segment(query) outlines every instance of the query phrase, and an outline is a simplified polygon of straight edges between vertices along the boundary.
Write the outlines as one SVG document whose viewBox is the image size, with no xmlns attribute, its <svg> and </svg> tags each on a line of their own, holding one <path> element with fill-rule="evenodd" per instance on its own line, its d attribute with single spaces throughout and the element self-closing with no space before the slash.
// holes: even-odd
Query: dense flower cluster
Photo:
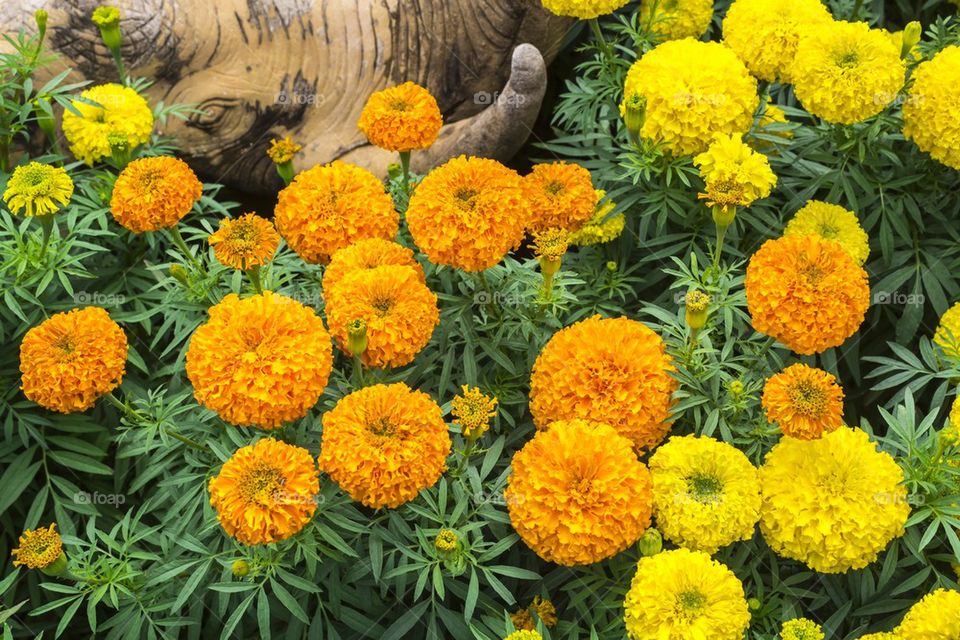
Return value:
<svg viewBox="0 0 960 640">
<path fill-rule="evenodd" d="M 777 554 L 805 563 L 814 570 L 825 573 L 840 573 L 865 567 L 895 538 L 902 535 L 910 509 L 901 469 L 889 454 L 879 451 L 864 431 L 843 427 L 818 439 L 805 441 L 785 436 L 771 451 L 759 471 L 763 498 L 760 526 L 767 543 Z"/>
<path fill-rule="evenodd" d="M 221 220 L 219 229 L 208 237 L 208 242 L 213 247 L 215 258 L 224 265 L 237 269 L 246 270 L 266 264 L 272 259 L 279 245 L 280 238 L 271 221 L 250 213 L 235 219 L 225 219 Z"/>
<path fill-rule="evenodd" d="M 421 282 L 426 282 L 422 266 L 414 257 L 413 251 L 395 242 L 377 238 L 368 238 L 356 242 L 334 253 L 329 263 L 324 270 L 322 283 L 325 295 L 330 296 L 337 286 L 348 275 L 357 271 L 368 270 L 387 265 L 406 266 L 413 268 Z"/>
<path fill-rule="evenodd" d="M 428 90 L 412 82 L 407 82 L 397 86 L 373 93 L 368 99 L 359 119 L 358 126 L 372 144 L 391 151 L 405 152 L 430 147 L 436 139 L 444 121 L 436 100 Z"/>
<path fill-rule="evenodd" d="M 88 410 L 100 397 L 119 387 L 124 374 L 128 348 L 126 334 L 101 307 L 87 307 L 55 314 L 26 333 L 20 347 L 20 367 L 24 395 L 29 399 L 51 410 L 63 413 L 70 413 Z"/>
<path fill-rule="evenodd" d="M 542 0 L 543 6 L 556 15 L 586 19 L 591 19 L 614 12 L 627 4 L 630 0 Z"/>
<path fill-rule="evenodd" d="M 154 123 L 153 114 L 146 100 L 132 88 L 114 84 L 96 85 L 80 93 L 81 100 L 72 101 L 73 110 L 64 110 L 62 123 L 63 131 L 75 156 L 90 165 L 113 154 L 112 141 L 115 146 L 119 139 L 127 149 L 132 149 L 149 141 Z"/>
<path fill-rule="evenodd" d="M 784 435 L 803 440 L 816 439 L 843 426 L 843 391 L 832 374 L 798 362 L 788 367 L 768 380 L 764 386 L 762 405 L 770 422 L 778 425 Z"/>
<path fill-rule="evenodd" d="M 461 427 L 463 435 L 468 438 L 475 439 L 485 433 L 489 427 L 489 421 L 497 415 L 497 399 L 483 394 L 479 388 L 463 385 L 462 394 L 455 396 L 451 403 L 451 412 L 454 419 Z"/>
<path fill-rule="evenodd" d="M 415 242 L 434 264 L 447 265 L 472 272 L 485 270 L 501 261 L 507 252 L 519 246 L 528 217 L 528 205 L 524 197 L 521 178 L 516 172 L 493 160 L 460 156 L 434 170 L 420 182 L 410 201 L 405 217 Z"/>
<path fill-rule="evenodd" d="M 791 82 L 790 72 L 802 32 L 810 27 L 831 22 L 832 18 L 827 8 L 821 0 L 734 0 L 723 21 L 723 42 L 735 52 L 755 76 L 768 82 Z"/>
<path fill-rule="evenodd" d="M 860 224 L 856 214 L 838 205 L 812 200 L 797 212 L 785 228 L 784 235 L 816 235 L 824 239 L 836 241 L 862 267 L 867 260 L 870 252 L 868 236 Z"/>
<path fill-rule="evenodd" d="M 724 565 L 713 560 L 705 553 L 681 548 L 641 559 L 624 603 L 626 628 L 629 640 L 662 640 L 666 638 L 699 638 L 713 640 L 741 640 L 750 622 L 750 616 L 741 581 Z"/>
<path fill-rule="evenodd" d="M 778 340 L 797 353 L 804 355 L 818 353 L 841 344 L 859 329 L 870 303 L 870 292 L 866 273 L 838 243 L 814 235 L 806 236 L 791 235 L 766 242 L 751 258 L 747 270 L 745 285 L 749 312 L 755 329 Z"/>
<path fill-rule="evenodd" d="M 960 83 L 960 46 L 954 45 L 945 48 L 928 61 L 921 63 L 912 74 L 913 82 L 903 106 L 904 136 L 915 142 L 919 148 L 947 166 L 960 170 L 960 94 L 955 90 Z"/>
<path fill-rule="evenodd" d="M 685 548 L 712 553 L 734 542 L 752 538 L 759 517 L 760 491 L 756 469 L 745 455 L 732 445 L 711 438 L 692 436 L 674 437 L 656 450 L 649 462 L 653 480 L 654 514 L 658 528 L 665 539 Z"/>
<path fill-rule="evenodd" d="M 537 427 L 544 430 L 554 421 L 577 418 L 610 424 L 622 435 L 633 441 L 637 449 L 653 449 L 670 429 L 669 415 L 672 395 L 678 384 L 670 375 L 674 369 L 661 338 L 643 324 L 627 318 L 605 319 L 595 316 L 564 328 L 552 337 L 536 360 L 531 377 L 530 409 Z"/>
<path fill-rule="evenodd" d="M 122 226 L 135 233 L 140 233 L 172 227 L 188 214 L 202 195 L 202 184 L 187 164 L 181 160 L 173 157 L 160 156 L 139 159 L 132 162 L 121 172 L 114 186 L 110 203 L 110 210 L 115 220 Z"/>
<path fill-rule="evenodd" d="M 422 274 L 412 267 L 401 265 L 383 265 L 346 274 L 336 287 L 326 292 L 326 312 L 331 334 L 335 337 L 340 348 L 346 350 L 349 334 L 349 324 L 362 319 L 366 326 L 367 347 L 361 356 L 365 365 L 378 368 L 403 366 L 411 362 L 429 341 L 439 321 L 438 297 L 422 282 Z"/>
<path fill-rule="evenodd" d="M 216 510 L 220 524 L 227 533 L 246 545 L 269 544 L 284 540 L 299 532 L 310 520 L 316 509 L 316 496 L 319 491 L 319 476 L 314 460 L 307 450 L 270 438 L 266 438 L 236 451 L 209 482 L 210 502 Z"/>
<path fill-rule="evenodd" d="M 636 542 L 650 524 L 652 496 L 649 471 L 633 452 L 632 443 L 606 424 L 575 419 L 553 422 L 547 430 L 538 432 L 513 458 L 512 469 L 505 494 L 511 522 L 523 541 L 544 560 L 567 566 L 590 564 L 615 555 Z"/>
<path fill-rule="evenodd" d="M 698 167 L 706 185 L 706 192 L 699 197 L 707 199 L 709 206 L 750 206 L 754 201 L 767 197 L 778 179 L 771 169 L 767 158 L 743 142 L 741 134 L 716 134 L 707 150 L 694 158 L 694 164 Z"/>
<path fill-rule="evenodd" d="M 298 174 L 290 185 L 280 191 L 275 211 L 275 223 L 279 232 L 295 252 L 304 260 L 311 263 L 324 263 L 338 250 L 364 238 L 393 239 L 397 233 L 400 219 L 392 200 L 377 177 L 365 169 L 339 161 L 330 164 L 313 167 Z"/>
<path fill-rule="evenodd" d="M 900 640 L 954 640 L 960 637 L 960 592 L 941 588 L 925 596 L 908 611 L 901 624 L 895 631 Z"/>
<path fill-rule="evenodd" d="M 624 213 L 611 216 L 611 214 L 616 207 L 616 202 L 605 200 L 606 192 L 602 190 L 596 190 L 596 204 L 594 212 L 590 219 L 577 230 L 569 235 L 568 240 L 571 245 L 590 246 L 605 243 L 617 239 L 622 233 L 626 224 L 626 217 Z"/>
<path fill-rule="evenodd" d="M 745 134 L 751 127 L 755 110 L 758 106 L 757 83 L 743 64 L 731 50 L 718 43 L 702 42 L 687 38 L 663 43 L 640 58 L 631 68 L 626 79 L 624 94 L 626 100 L 638 94 L 646 103 L 646 117 L 640 134 L 643 139 L 659 143 L 676 155 L 691 155 L 705 151 L 715 134 Z"/>
<path fill-rule="evenodd" d="M 403 383 L 362 388 L 342 398 L 333 409 L 323 415 L 323 432 L 319 462 L 321 470 L 328 474 L 353 499 L 371 508 L 395 508 L 415 498 L 420 491 L 434 485 L 446 468 L 446 459 L 451 450 L 452 443 L 439 406 L 425 393 L 413 390 Z"/>
<path fill-rule="evenodd" d="M 706 32 L 713 17 L 714 7 L 714 0 L 642 0 L 640 8 L 640 18 L 644 24 L 649 25 L 650 29 L 662 39 L 671 40 L 686 38 L 698 39 Z"/>
<path fill-rule="evenodd" d="M 238 426 L 251 425 L 266 429 L 279 428 L 283 423 L 303 418 L 316 403 L 324 389 L 332 369 L 332 350 L 330 336 L 313 310 L 290 298 L 267 291 L 243 300 L 233 293 L 209 310 L 210 319 L 193 333 L 186 356 L 186 371 L 198 402 L 217 413 L 225 421 Z"/>
<path fill-rule="evenodd" d="M 539 230 L 550 228 L 558 228 L 568 231 L 572 231 L 580 227 L 592 217 L 596 208 L 596 194 L 589 171 L 578 165 L 564 162 L 535 165 L 530 173 L 522 179 L 523 194 L 529 206 L 528 229 Z"/>
<path fill-rule="evenodd" d="M 905 66 L 900 57 L 900 49 L 880 30 L 872 29 L 864 22 L 853 23 L 838 21 L 814 25 L 804 31 L 790 73 L 797 97 L 809 112 L 830 123 L 855 124 L 879 113 L 896 98 L 904 83 Z"/>
<path fill-rule="evenodd" d="M 24 213 L 27 217 L 44 216 L 56 213 L 68 204 L 74 192 L 74 183 L 64 168 L 35 162 L 31 162 L 15 168 L 6 185 L 3 195 L 4 202 L 13 213 Z"/>
</svg>

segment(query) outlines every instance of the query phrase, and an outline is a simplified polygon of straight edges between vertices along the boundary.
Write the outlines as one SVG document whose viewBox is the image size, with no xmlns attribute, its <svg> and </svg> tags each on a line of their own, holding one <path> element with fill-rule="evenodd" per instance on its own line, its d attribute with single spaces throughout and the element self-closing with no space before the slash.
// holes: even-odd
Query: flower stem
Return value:
<svg viewBox="0 0 960 640">
<path fill-rule="evenodd" d="M 353 355 L 353 365 L 356 388 L 361 390 L 364 386 L 363 364 L 360 354 Z"/>
<path fill-rule="evenodd" d="M 716 249 L 715 250 L 713 262 L 713 268 L 716 273 L 719 269 L 720 261 L 726 233 L 728 227 L 723 225 L 716 225 L 717 237 Z"/>
<path fill-rule="evenodd" d="M 484 271 L 479 271 L 477 275 L 481 285 L 487 295 L 487 305 L 496 317 L 498 322 L 502 322 L 502 313 L 497 303 L 496 298 L 487 278 Z"/>
<path fill-rule="evenodd" d="M 204 269 L 199 261 L 190 251 L 184 239 L 181 234 L 178 226 L 175 225 L 171 228 L 171 232 L 174 243 L 184 255 L 198 270 Z"/>
<path fill-rule="evenodd" d="M 852 11 L 850 20 L 856 22 L 863 4 L 863 0 L 856 0 L 854 7 Z"/>
<path fill-rule="evenodd" d="M 260 274 L 260 266 L 254 266 L 246 270 L 246 274 L 250 280 L 254 291 L 258 294 L 263 294 L 263 289 Z"/>
<path fill-rule="evenodd" d="M 614 57 L 613 52 L 603 33 L 602 29 L 597 18 L 588 20 L 589 22 L 595 38 L 601 50 L 606 61 L 608 62 L 612 61 Z"/>
<path fill-rule="evenodd" d="M 45 256 L 53 230 L 55 225 L 55 221 L 52 214 L 39 216 L 39 220 L 41 224 L 42 232 L 42 243 L 39 256 L 39 260 L 42 260 Z"/>
</svg>

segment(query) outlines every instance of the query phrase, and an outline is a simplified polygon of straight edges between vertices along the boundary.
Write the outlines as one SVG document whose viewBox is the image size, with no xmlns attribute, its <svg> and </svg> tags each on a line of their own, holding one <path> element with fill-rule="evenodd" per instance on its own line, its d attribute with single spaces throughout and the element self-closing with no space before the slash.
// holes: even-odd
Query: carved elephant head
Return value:
<svg viewBox="0 0 960 640">
<path fill-rule="evenodd" d="M 382 173 L 393 157 L 369 145 L 355 124 L 366 98 L 372 92 L 409 80 L 425 85 L 436 96 L 447 123 L 436 145 L 426 153 L 415 154 L 414 168 L 422 170 L 461 153 L 508 159 L 526 140 L 540 107 L 546 83 L 545 62 L 553 58 L 569 23 L 548 13 L 534 0 L 116 0 L 122 13 L 123 53 L 130 74 L 155 79 L 149 97 L 169 103 L 190 103 L 200 110 L 186 122 L 170 119 L 165 132 L 176 137 L 187 159 L 207 177 L 253 191 L 277 187 L 277 177 L 264 151 L 271 138 L 290 134 L 304 146 L 301 167 L 342 158 Z M 40 7 L 49 11 L 48 43 L 85 77 L 98 82 L 115 80 L 115 70 L 90 16 L 100 0 L 25 0 L 0 5 L 0 32 L 32 27 L 32 12 Z"/>
</svg>

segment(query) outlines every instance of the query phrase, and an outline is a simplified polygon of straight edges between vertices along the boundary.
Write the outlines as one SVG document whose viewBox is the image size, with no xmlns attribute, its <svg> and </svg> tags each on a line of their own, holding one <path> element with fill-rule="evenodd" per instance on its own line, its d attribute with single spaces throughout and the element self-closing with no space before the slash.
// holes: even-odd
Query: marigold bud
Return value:
<svg viewBox="0 0 960 640">
<path fill-rule="evenodd" d="M 105 45 L 113 52 L 119 51 L 121 44 L 121 33 L 119 25 L 120 17 L 120 11 L 115 7 L 103 5 L 96 8 L 92 15 L 92 21 L 98 26 Z"/>
<path fill-rule="evenodd" d="M 43 9 L 37 9 L 34 13 L 34 17 L 38 30 L 38 34 L 41 41 L 42 41 L 47 27 L 48 15 L 47 11 Z"/>
<path fill-rule="evenodd" d="M 685 316 L 687 325 L 694 331 L 698 331 L 706 324 L 707 318 L 707 309 L 711 300 L 709 295 L 699 290 L 694 290 L 687 293 L 686 298 L 686 311 Z"/>
<path fill-rule="evenodd" d="M 174 264 L 170 266 L 169 271 L 170 276 L 177 280 L 182 284 L 186 286 L 188 283 L 188 277 L 187 273 L 185 269 L 182 265 L 178 264 Z"/>
<path fill-rule="evenodd" d="M 357 357 L 361 356 L 366 350 L 368 345 L 367 330 L 366 322 L 362 319 L 356 319 L 348 324 L 348 331 L 347 348 L 350 353 Z"/>
<path fill-rule="evenodd" d="M 250 567 L 248 562 L 242 559 L 237 559 L 239 560 L 234 561 L 231 567 L 231 569 L 233 576 L 240 578 L 244 577 L 248 575 L 250 571 Z"/>
<path fill-rule="evenodd" d="M 922 34 L 922 25 L 917 21 L 912 21 L 906 25 L 903 31 L 902 47 L 901 52 L 901 58 L 907 58 L 917 44 L 920 42 Z"/>
<path fill-rule="evenodd" d="M 651 527 L 644 534 L 639 541 L 638 546 L 640 551 L 643 556 L 650 556 L 658 554 L 662 551 L 663 543 L 662 536 L 658 530 Z"/>
<path fill-rule="evenodd" d="M 631 140 L 635 144 L 639 144 L 641 139 L 640 135 L 646 119 L 646 99 L 638 93 L 634 93 L 624 101 L 624 122 Z"/>
</svg>

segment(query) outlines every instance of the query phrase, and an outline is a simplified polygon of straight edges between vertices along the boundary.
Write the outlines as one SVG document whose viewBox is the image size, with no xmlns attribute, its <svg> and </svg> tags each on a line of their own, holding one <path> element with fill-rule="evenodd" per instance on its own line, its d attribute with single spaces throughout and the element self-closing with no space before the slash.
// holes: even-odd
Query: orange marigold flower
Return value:
<svg viewBox="0 0 960 640">
<path fill-rule="evenodd" d="M 529 204 L 530 216 L 527 222 L 527 228 L 531 230 L 540 230 L 552 227 L 558 227 L 570 232 L 575 231 L 589 221 L 596 209 L 597 199 L 590 172 L 579 165 L 563 162 L 536 165 L 530 174 L 523 178 L 523 193 Z"/>
<path fill-rule="evenodd" d="M 870 293 L 867 274 L 838 243 L 815 236 L 791 236 L 768 241 L 751 257 L 747 270 L 745 286 L 749 312 L 755 329 L 776 339 L 798 354 L 809 355 L 840 345 L 860 328 L 870 303 Z"/>
<path fill-rule="evenodd" d="M 395 242 L 377 238 L 368 238 L 356 242 L 334 253 L 323 274 L 323 288 L 325 295 L 329 295 L 344 277 L 353 272 L 367 270 L 386 265 L 411 266 L 417 273 L 420 281 L 426 283 L 422 266 L 414 257 L 413 251 Z"/>
<path fill-rule="evenodd" d="M 52 523 L 46 528 L 41 527 L 35 530 L 26 530 L 19 538 L 19 547 L 12 549 L 13 566 L 26 566 L 30 569 L 45 569 L 58 560 L 62 554 L 62 541 L 60 535 L 55 531 L 56 524 Z"/>
<path fill-rule="evenodd" d="M 410 363 L 429 341 L 439 321 L 437 297 L 421 280 L 422 276 L 413 267 L 397 265 L 386 265 L 369 269 L 351 272 L 344 277 L 333 290 L 326 290 L 326 313 L 331 332 L 341 349 L 348 353 L 349 324 L 362 319 L 366 324 L 367 347 L 362 356 L 363 363 L 371 367 L 399 367 Z"/>
<path fill-rule="evenodd" d="M 432 171 L 417 187 L 406 213 L 407 224 L 416 243 L 434 264 L 447 265 L 470 272 L 482 271 L 499 263 L 507 252 L 518 247 L 523 237 L 528 208 L 522 193 L 521 179 L 516 172 L 493 160 L 461 156 Z"/>
<path fill-rule="evenodd" d="M 619 435 L 614 428 L 606 424 L 575 419 L 553 422 L 547 431 L 540 431 L 514 456 L 505 496 L 511 522 L 523 541 L 543 559 L 567 566 L 591 564 L 616 555 L 640 539 L 650 523 L 653 496 L 649 470 L 637 458 L 631 441 Z"/>
<path fill-rule="evenodd" d="M 271 221 L 249 212 L 236 219 L 223 219 L 220 223 L 220 228 L 208 237 L 209 244 L 213 247 L 215 256 L 223 265 L 237 269 L 246 270 L 264 265 L 271 261 L 279 245 L 280 238 Z"/>
<path fill-rule="evenodd" d="M 266 438 L 238 450 L 225 462 L 219 474 L 209 481 L 210 502 L 217 512 L 219 521 L 225 532 L 245 545 L 270 544 L 287 539 L 299 532 L 310 520 L 316 509 L 316 496 L 319 492 L 319 474 L 311 454 L 305 449 L 270 438 Z"/>
<path fill-rule="evenodd" d="M 390 151 L 403 152 L 427 148 L 435 142 L 443 123 L 443 119 L 436 100 L 428 90 L 412 82 L 406 83 L 374 93 L 369 98 L 361 114 L 358 125 L 372 144 Z"/>
<path fill-rule="evenodd" d="M 356 501 L 373 508 L 395 508 L 415 498 L 420 491 L 434 485 L 446 468 L 446 458 L 450 454 L 452 443 L 439 406 L 425 393 L 413 390 L 403 383 L 363 388 L 341 399 L 334 408 L 323 416 L 323 433 L 319 460 L 320 468 Z"/>
<path fill-rule="evenodd" d="M 462 385 L 462 394 L 455 396 L 451 402 L 451 413 L 455 421 L 460 425 L 464 436 L 471 439 L 476 439 L 483 435 L 489 428 L 489 421 L 497 415 L 497 398 L 485 395 L 478 387 L 471 387 L 467 385 Z"/>
<path fill-rule="evenodd" d="M 172 227 L 188 214 L 202 195 L 202 184 L 187 164 L 178 158 L 160 156 L 137 159 L 127 165 L 117 178 L 113 191 L 110 206 L 113 217 L 122 226 L 135 233 L 140 233 Z"/>
<path fill-rule="evenodd" d="M 186 356 L 186 371 L 198 402 L 217 413 L 226 422 L 239 426 L 252 425 L 267 429 L 279 428 L 283 423 L 300 419 L 315 405 L 324 390 L 332 368 L 332 349 L 330 337 L 314 310 L 284 296 L 268 291 L 243 300 L 233 293 L 209 309 L 210 319 L 193 333 Z"/>
<path fill-rule="evenodd" d="M 279 193 L 275 213 L 275 222 L 278 230 L 293 250 L 309 263 L 324 263 L 338 250 L 363 238 L 393 239 L 398 232 L 399 216 L 381 180 L 365 169 L 339 161 L 327 165 L 316 166 L 297 175 L 291 184 Z"/>
<path fill-rule="evenodd" d="M 833 375 L 825 371 L 797 363 L 768 379 L 763 390 L 762 403 L 769 421 L 777 424 L 785 435 L 804 440 L 816 439 L 843 426 L 843 391 Z"/>
<path fill-rule="evenodd" d="M 127 338 L 118 324 L 112 320 L 104 309 L 97 307 L 88 307 L 55 314 L 26 333 L 20 347 L 20 370 L 22 374 L 22 390 L 28 399 L 51 410 L 63 413 L 83 412 L 93 406 L 97 399 L 118 387 L 124 375 L 128 349 Z"/>
<path fill-rule="evenodd" d="M 671 395 L 678 385 L 670 374 L 674 369 L 661 338 L 641 323 L 627 318 L 605 319 L 595 316 L 563 329 L 552 337 L 535 362 L 531 379 L 530 409 L 537 427 L 543 430 L 553 421 L 577 418 L 604 422 L 616 428 L 619 433 L 633 441 L 637 449 L 651 449 L 659 443 L 670 429 Z"/>
</svg>

